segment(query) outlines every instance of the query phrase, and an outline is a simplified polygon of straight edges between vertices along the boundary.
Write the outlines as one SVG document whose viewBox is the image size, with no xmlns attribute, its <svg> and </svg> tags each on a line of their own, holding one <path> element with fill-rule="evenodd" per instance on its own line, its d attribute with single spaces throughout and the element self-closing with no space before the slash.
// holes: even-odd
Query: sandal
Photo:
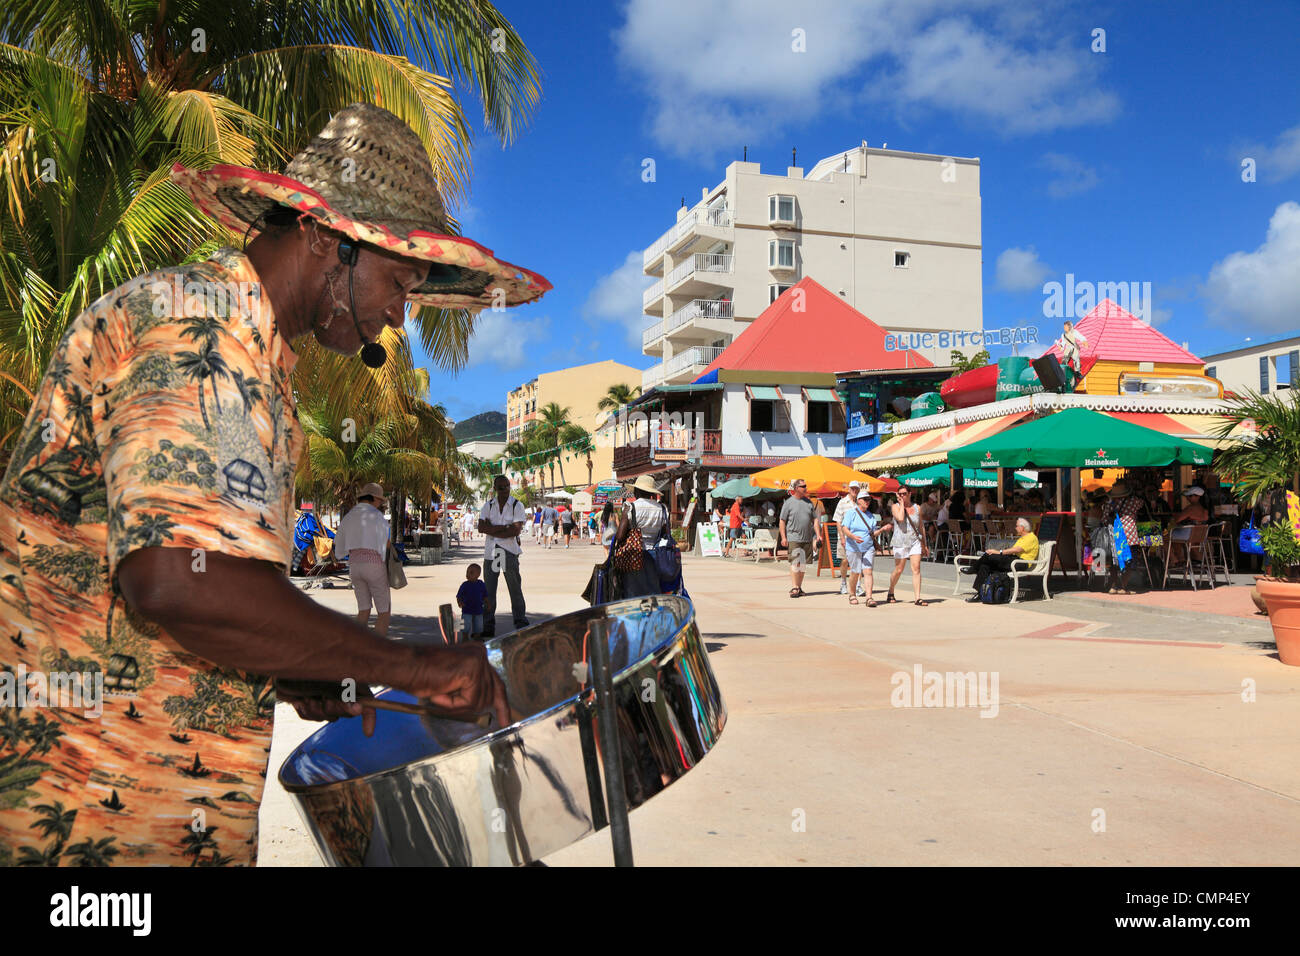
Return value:
<svg viewBox="0 0 1300 956">
<path fill-rule="evenodd" d="M 792 587 L 789 593 L 789 597 L 793 599 L 799 597 L 801 593 L 801 589 L 796 587 Z"/>
<path fill-rule="evenodd" d="M 897 603 L 897 599 L 892 591 L 887 593 L 886 603 Z"/>
<path fill-rule="evenodd" d="M 918 599 L 913 603 L 917 606 L 925 607 L 928 606 L 928 602 L 923 599 Z"/>
<path fill-rule="evenodd" d="M 878 602 L 871 598 L 870 598 L 865 602 L 865 606 L 869 608 L 874 608 L 878 606 Z"/>
<path fill-rule="evenodd" d="M 857 605 L 860 603 L 857 596 L 850 597 L 850 598 L 848 603 L 852 605 Z"/>
</svg>

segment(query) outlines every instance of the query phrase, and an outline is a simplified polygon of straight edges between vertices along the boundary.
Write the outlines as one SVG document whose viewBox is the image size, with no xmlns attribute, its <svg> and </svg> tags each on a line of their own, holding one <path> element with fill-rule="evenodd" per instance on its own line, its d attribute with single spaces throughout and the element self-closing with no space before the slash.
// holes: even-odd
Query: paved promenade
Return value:
<svg viewBox="0 0 1300 956">
<path fill-rule="evenodd" d="M 932 605 L 849 606 L 833 580 L 808 576 L 805 598 L 789 599 L 785 566 L 686 557 L 687 580 L 730 715 L 719 745 L 696 769 L 630 816 L 635 858 L 641 865 L 1022 865 L 1300 865 L 1300 670 L 1277 661 L 1266 619 L 1243 617 L 1238 587 L 1207 597 L 1133 606 L 1073 594 L 1011 606 L 970 605 L 952 596 L 952 571 L 936 568 L 923 589 Z M 280 704 L 262 817 L 261 865 L 320 865 L 296 812 L 274 780 L 285 755 L 315 728 Z M 527 544 L 522 562 L 531 619 L 582 608 L 580 592 L 600 551 L 585 544 L 549 552 Z M 482 556 L 477 543 L 440 566 L 407 569 L 411 586 L 395 595 L 393 635 L 412 640 L 430 640 L 438 604 L 452 601 L 467 563 Z M 997 707 L 896 707 L 900 681 L 921 673 L 975 672 L 997 682 Z M 550 866 L 611 864 L 607 831 L 548 857 Z M 346 589 L 312 591 L 326 606 L 353 611 L 353 593 Z M 909 572 L 897 589 L 901 601 L 911 596 Z M 877 599 L 883 601 L 887 576 L 877 573 Z"/>
</svg>

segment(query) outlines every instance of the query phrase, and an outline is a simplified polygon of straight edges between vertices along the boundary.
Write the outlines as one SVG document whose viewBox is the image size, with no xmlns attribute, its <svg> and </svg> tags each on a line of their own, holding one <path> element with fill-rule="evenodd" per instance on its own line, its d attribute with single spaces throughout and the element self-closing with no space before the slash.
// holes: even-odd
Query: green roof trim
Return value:
<svg viewBox="0 0 1300 956">
<path fill-rule="evenodd" d="M 719 382 L 714 383 L 694 384 L 683 384 L 655 386 L 654 390 L 661 392 L 682 392 L 705 391 L 719 390 L 723 388 L 723 384 Z"/>
<path fill-rule="evenodd" d="M 780 400 L 781 397 L 774 386 L 749 385 L 748 387 L 751 394 L 754 399 L 769 400 Z"/>
<path fill-rule="evenodd" d="M 839 400 L 832 390 L 824 388 L 807 387 L 808 398 L 810 401 L 827 402 L 838 402 Z"/>
</svg>

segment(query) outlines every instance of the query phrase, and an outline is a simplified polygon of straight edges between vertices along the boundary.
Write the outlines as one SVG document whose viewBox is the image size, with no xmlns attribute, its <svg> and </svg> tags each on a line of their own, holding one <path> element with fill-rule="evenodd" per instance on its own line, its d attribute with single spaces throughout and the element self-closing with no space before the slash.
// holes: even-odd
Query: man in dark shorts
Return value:
<svg viewBox="0 0 1300 956">
<path fill-rule="evenodd" d="M 792 598 L 803 596 L 802 583 L 807 565 L 815 555 L 816 507 L 807 494 L 806 481 L 796 480 L 791 487 L 791 495 L 783 504 L 779 518 L 780 544 L 787 548 L 790 565 L 792 585 L 790 592 Z"/>
</svg>

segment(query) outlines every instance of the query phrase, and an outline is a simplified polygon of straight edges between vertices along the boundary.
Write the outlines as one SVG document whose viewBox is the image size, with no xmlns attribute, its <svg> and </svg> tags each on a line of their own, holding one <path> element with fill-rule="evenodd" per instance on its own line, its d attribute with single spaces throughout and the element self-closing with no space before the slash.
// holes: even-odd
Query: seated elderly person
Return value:
<svg viewBox="0 0 1300 956">
<path fill-rule="evenodd" d="M 979 593 L 984 582 L 993 571 L 1009 571 L 1013 561 L 1034 561 L 1038 558 L 1039 542 L 1037 537 L 1032 531 L 1032 525 L 1028 519 L 1022 517 L 1016 521 L 1016 530 L 1020 536 L 1014 544 L 1008 548 L 999 550 L 989 549 L 981 556 L 972 569 L 976 576 L 975 586 L 976 592 L 973 596 L 967 599 L 967 603 L 976 603 L 980 601 Z"/>
<path fill-rule="evenodd" d="M 1210 514 L 1204 505 L 1204 489 L 1199 486 L 1191 486 L 1183 494 L 1188 506 L 1171 517 L 1170 524 L 1170 555 L 1172 560 L 1181 560 L 1182 550 L 1180 543 L 1188 541 L 1193 525 L 1203 525 L 1208 523 Z"/>
</svg>

